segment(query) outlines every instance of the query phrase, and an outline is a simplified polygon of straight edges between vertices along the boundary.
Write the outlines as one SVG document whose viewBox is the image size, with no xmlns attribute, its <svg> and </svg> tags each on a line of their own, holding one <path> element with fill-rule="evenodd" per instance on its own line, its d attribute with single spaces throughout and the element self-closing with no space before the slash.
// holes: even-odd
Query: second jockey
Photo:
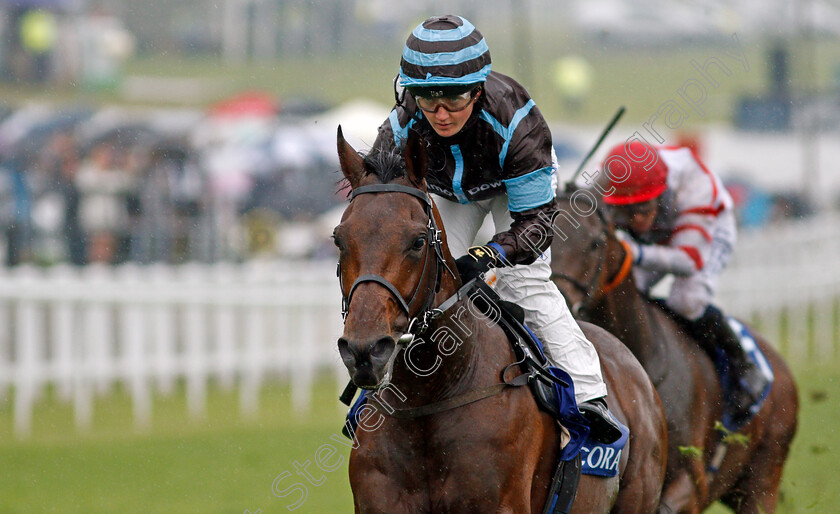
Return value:
<svg viewBox="0 0 840 514">
<path fill-rule="evenodd" d="M 768 381 L 761 371 L 745 354 L 739 340 L 719 308 L 711 303 L 718 286 L 719 276 L 730 259 L 737 235 L 732 199 L 717 175 L 708 170 L 688 147 L 653 147 L 637 141 L 620 144 L 611 149 L 603 163 L 608 179 L 604 202 L 611 206 L 616 224 L 632 252 L 636 282 L 642 292 L 647 292 L 668 273 L 676 276 L 665 305 L 682 318 L 692 335 L 710 356 L 717 347 L 725 353 L 729 362 L 730 381 L 735 387 L 731 401 L 736 419 L 749 417 L 749 409 L 761 396 Z"/>
</svg>

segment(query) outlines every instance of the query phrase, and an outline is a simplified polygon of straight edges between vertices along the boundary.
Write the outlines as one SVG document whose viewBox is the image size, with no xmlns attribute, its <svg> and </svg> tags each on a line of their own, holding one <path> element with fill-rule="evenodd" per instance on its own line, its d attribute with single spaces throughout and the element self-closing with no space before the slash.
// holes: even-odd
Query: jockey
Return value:
<svg viewBox="0 0 840 514">
<path fill-rule="evenodd" d="M 611 205 L 619 234 L 629 245 L 635 266 L 634 273 L 639 289 L 646 293 L 668 273 L 676 276 L 671 291 L 665 303 L 670 310 L 683 317 L 692 335 L 710 356 L 716 347 L 722 349 L 729 361 L 730 382 L 736 386 L 732 400 L 736 417 L 748 417 L 750 405 L 759 400 L 767 382 L 762 372 L 745 354 L 736 335 L 719 309 L 711 304 L 720 274 L 728 262 L 736 239 L 736 227 L 732 200 L 718 176 L 707 169 L 688 147 L 653 147 L 638 141 L 620 144 L 611 149 L 603 164 L 609 184 L 603 190 L 605 203 Z"/>
<path fill-rule="evenodd" d="M 497 277 L 496 290 L 501 298 L 522 306 L 527 324 L 541 340 L 551 364 L 566 371 L 572 377 L 579 409 L 591 424 L 591 436 L 595 441 L 612 442 L 621 436 L 603 398 L 608 393 L 603 381 L 598 354 L 574 320 L 561 293 L 550 280 L 550 220 L 555 211 L 556 167 L 549 127 L 524 87 L 511 78 L 491 70 L 491 57 L 483 36 L 469 21 L 456 15 L 428 18 L 409 35 L 400 62 L 398 102 L 380 129 L 372 151 L 386 151 L 402 145 L 410 129 L 418 131 L 428 146 L 427 185 L 445 225 L 448 243 L 464 284 L 494 267 Z M 491 215 L 497 233 L 484 246 L 471 246 L 486 216 Z"/>
</svg>

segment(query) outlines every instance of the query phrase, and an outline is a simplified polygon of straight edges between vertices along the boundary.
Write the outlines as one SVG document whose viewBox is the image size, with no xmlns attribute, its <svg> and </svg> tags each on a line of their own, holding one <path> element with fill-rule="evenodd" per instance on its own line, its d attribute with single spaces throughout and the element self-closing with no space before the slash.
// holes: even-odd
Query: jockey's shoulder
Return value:
<svg viewBox="0 0 840 514">
<path fill-rule="evenodd" d="M 511 77 L 497 72 L 491 72 L 484 85 L 485 93 L 485 98 L 482 109 L 506 126 L 519 110 L 528 106 L 532 99 L 525 87 Z"/>
</svg>

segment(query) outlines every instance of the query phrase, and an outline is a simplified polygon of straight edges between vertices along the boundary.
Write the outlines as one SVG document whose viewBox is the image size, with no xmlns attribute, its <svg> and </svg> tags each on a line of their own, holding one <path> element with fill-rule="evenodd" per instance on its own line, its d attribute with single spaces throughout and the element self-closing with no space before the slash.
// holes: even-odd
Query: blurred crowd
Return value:
<svg viewBox="0 0 840 514">
<path fill-rule="evenodd" d="M 335 127 L 341 122 L 346 133 L 376 127 L 383 117 L 382 106 L 348 104 L 332 110 L 316 102 L 280 102 L 265 93 L 246 93 L 223 100 L 203 111 L 178 109 L 155 110 L 65 108 L 30 105 L 0 110 L 0 253 L 8 267 L 22 263 L 148 263 L 239 261 L 255 258 L 335 258 L 328 236 L 344 208 L 344 196 L 338 190 L 338 164 L 335 149 Z M 814 210 L 800 194 L 767 192 L 747 181 L 731 179 L 727 184 L 735 199 L 739 223 L 745 227 L 758 227 L 778 220 L 809 216 Z M 581 150 L 559 136 L 554 144 L 563 169 L 573 169 L 583 156 Z M 373 137 L 366 133 L 359 141 L 361 149 Z"/>
<path fill-rule="evenodd" d="M 341 201 L 336 188 L 334 135 L 307 129 L 300 117 L 322 109 L 321 105 L 291 106 L 284 112 L 272 98 L 258 94 L 247 94 L 226 100 L 203 112 L 189 110 L 137 111 L 126 109 L 56 109 L 36 105 L 0 111 L 0 224 L 6 264 L 69 262 L 78 265 L 94 262 L 117 264 L 132 261 L 141 263 L 197 261 L 242 260 L 260 253 L 282 254 L 276 234 L 284 223 L 314 221 Z M 299 250 L 308 256 L 318 252 L 317 244 Z"/>
</svg>

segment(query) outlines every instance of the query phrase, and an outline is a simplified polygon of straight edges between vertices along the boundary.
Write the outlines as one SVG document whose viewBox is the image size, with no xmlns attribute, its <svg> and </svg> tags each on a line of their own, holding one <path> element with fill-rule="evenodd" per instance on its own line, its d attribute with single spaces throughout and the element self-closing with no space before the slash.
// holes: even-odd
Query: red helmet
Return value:
<svg viewBox="0 0 840 514">
<path fill-rule="evenodd" d="M 603 163 L 603 169 L 607 176 L 609 183 L 607 190 L 615 189 L 612 194 L 603 196 L 606 204 L 619 205 L 641 203 L 657 197 L 665 191 L 668 170 L 665 164 L 654 147 L 638 141 L 634 141 L 628 144 L 622 143 L 612 148 Z"/>
</svg>

